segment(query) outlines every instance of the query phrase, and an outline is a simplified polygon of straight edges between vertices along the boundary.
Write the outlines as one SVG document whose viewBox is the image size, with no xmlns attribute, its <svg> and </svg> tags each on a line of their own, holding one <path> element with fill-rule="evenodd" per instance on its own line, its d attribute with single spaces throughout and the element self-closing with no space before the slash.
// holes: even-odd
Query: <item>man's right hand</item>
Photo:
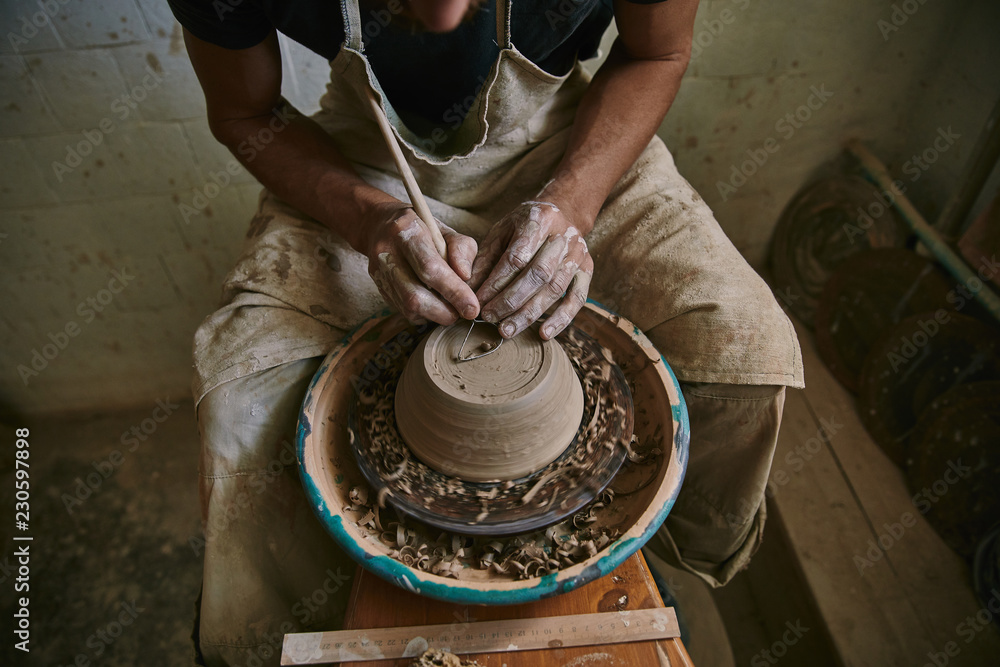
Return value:
<svg viewBox="0 0 1000 667">
<path fill-rule="evenodd" d="M 477 250 L 476 242 L 438 222 L 447 246 L 447 261 L 440 257 L 429 234 L 408 205 L 366 183 L 339 151 L 330 136 L 308 117 L 296 114 L 282 122 L 273 111 L 285 104 L 281 96 L 281 56 L 277 34 L 273 31 L 258 46 L 232 51 L 206 42 L 184 30 L 185 41 L 193 65 L 205 92 L 209 123 L 213 133 L 262 184 L 286 202 L 333 230 L 369 259 L 369 272 L 386 300 L 411 321 L 429 320 L 442 324 L 452 324 L 460 317 L 477 317 L 480 307 L 473 290 L 466 285 Z M 238 149 L 266 132 L 274 139 L 249 158 Z"/>
<path fill-rule="evenodd" d="M 460 234 L 437 220 L 432 221 L 439 226 L 447 246 L 447 261 L 440 256 L 429 233 L 411 207 L 401 202 L 382 206 L 367 230 L 368 270 L 384 299 L 412 322 L 428 320 L 445 325 L 454 324 L 459 318 L 472 319 L 479 314 L 479 303 L 473 291 L 466 283 L 471 276 L 471 267 L 477 253 L 477 242 L 470 237 Z"/>
</svg>

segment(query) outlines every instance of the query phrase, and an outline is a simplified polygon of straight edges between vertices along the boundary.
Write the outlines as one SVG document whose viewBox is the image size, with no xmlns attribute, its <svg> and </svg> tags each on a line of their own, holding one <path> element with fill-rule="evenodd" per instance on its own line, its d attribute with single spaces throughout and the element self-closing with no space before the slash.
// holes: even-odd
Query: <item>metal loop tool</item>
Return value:
<svg viewBox="0 0 1000 667">
<path fill-rule="evenodd" d="M 503 337 L 499 335 L 498 329 L 499 342 L 492 348 L 478 355 L 472 355 L 465 357 L 462 356 L 466 345 L 476 324 L 479 323 L 490 324 L 484 320 L 478 319 L 473 319 L 464 340 L 456 357 L 456 362 L 464 362 L 485 357 L 497 351 L 502 345 L 504 341 Z"/>
</svg>

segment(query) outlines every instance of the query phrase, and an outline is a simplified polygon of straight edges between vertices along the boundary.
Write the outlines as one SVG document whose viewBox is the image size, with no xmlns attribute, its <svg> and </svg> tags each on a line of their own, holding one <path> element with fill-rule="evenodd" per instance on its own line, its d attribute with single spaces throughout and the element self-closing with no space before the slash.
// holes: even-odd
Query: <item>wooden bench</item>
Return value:
<svg viewBox="0 0 1000 667">
<path fill-rule="evenodd" d="M 811 603 L 832 644 L 831 664 L 884 666 L 889 665 L 1000 665 L 1000 635 L 993 624 L 984 627 L 973 619 L 982 607 L 971 589 L 970 574 L 964 562 L 939 537 L 913 502 L 902 473 L 881 451 L 860 423 L 853 396 L 834 379 L 817 355 L 810 332 L 796 322 L 803 353 L 807 386 L 804 391 L 789 390 L 769 487 L 769 532 L 781 531 L 776 542 L 787 544 L 788 556 L 804 582 Z M 749 572 L 756 570 L 759 584 L 761 571 L 768 571 L 766 562 L 759 567 L 756 559 Z"/>
</svg>

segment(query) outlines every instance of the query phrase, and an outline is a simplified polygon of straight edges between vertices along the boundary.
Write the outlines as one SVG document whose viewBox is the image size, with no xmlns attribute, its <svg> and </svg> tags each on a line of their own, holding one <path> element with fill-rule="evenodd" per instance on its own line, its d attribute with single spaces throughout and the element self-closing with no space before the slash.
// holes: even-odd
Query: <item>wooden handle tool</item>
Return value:
<svg viewBox="0 0 1000 667">
<path fill-rule="evenodd" d="M 367 96 L 374 115 L 387 145 L 392 155 L 411 202 L 412 207 L 431 236 L 435 246 L 442 257 L 446 259 L 447 246 L 442 234 L 431 213 L 425 199 L 422 194 L 389 123 L 372 89 L 368 87 Z"/>
</svg>

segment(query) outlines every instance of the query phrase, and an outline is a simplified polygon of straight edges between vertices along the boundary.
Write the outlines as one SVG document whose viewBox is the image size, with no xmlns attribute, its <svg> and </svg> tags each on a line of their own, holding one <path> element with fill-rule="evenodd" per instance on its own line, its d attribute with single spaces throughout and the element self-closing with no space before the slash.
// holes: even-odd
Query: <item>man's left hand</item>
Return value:
<svg viewBox="0 0 1000 667">
<path fill-rule="evenodd" d="M 581 232 L 556 205 L 548 202 L 529 201 L 521 204 L 496 224 L 486 236 L 473 264 L 470 283 L 482 307 L 480 318 L 499 325 L 501 335 L 505 338 L 513 337 L 531 325 L 557 301 L 562 301 L 542 327 L 540 333 L 543 339 L 553 338 L 569 324 L 586 301 L 594 268 L 593 262 Z"/>
</svg>

